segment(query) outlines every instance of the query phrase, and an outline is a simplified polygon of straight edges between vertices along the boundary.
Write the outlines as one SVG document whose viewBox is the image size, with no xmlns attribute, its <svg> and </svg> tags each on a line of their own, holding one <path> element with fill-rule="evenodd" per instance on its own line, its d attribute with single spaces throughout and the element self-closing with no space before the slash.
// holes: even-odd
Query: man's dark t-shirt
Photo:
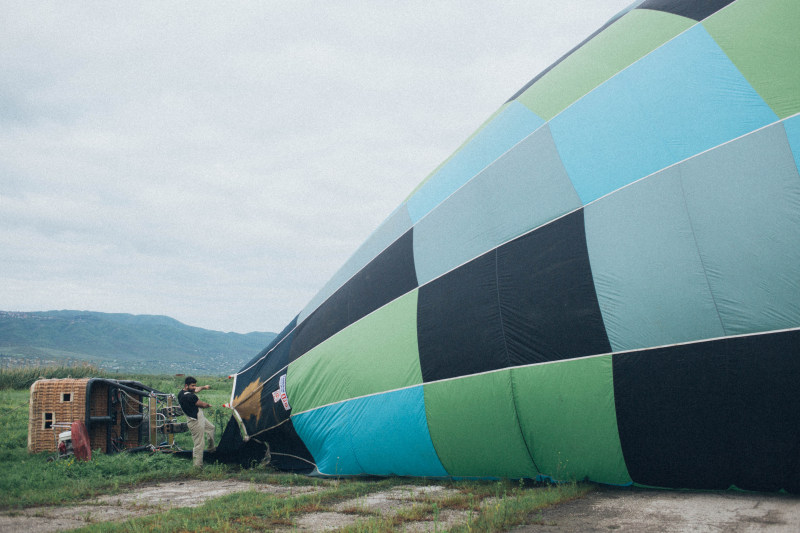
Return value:
<svg viewBox="0 0 800 533">
<path fill-rule="evenodd" d="M 197 395 L 187 390 L 181 390 L 178 394 L 178 401 L 185 415 L 192 418 L 197 418 L 198 414 L 198 409 L 197 405 L 198 399 Z"/>
</svg>

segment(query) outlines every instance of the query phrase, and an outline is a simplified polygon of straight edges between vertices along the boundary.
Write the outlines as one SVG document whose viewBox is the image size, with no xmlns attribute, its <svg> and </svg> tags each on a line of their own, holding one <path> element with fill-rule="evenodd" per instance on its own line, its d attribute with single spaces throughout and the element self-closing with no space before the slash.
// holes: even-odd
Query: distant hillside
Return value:
<svg viewBox="0 0 800 533">
<path fill-rule="evenodd" d="M 262 350 L 277 334 L 269 332 L 256 332 L 245 334 L 220 332 L 189 326 L 167 316 L 115 314 L 81 311 L 16 312 L 0 311 L 0 366 L 18 366 L 22 364 L 64 363 L 68 361 L 87 361 L 109 370 L 130 371 L 152 373 L 177 373 L 219 375 L 235 372 Z"/>
</svg>

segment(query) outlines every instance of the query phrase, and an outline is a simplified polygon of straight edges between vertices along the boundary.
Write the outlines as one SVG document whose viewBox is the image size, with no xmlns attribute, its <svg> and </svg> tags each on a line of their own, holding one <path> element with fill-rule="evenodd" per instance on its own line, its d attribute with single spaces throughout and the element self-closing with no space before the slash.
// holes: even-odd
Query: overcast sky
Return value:
<svg viewBox="0 0 800 533">
<path fill-rule="evenodd" d="M 632 0 L 347 2 L 329 1 L 193 2 L 0 2 L 0 309 L 22 311 L 65 309 L 168 315 L 190 325 L 222 331 L 280 331 L 383 220 L 492 113 L 529 80 L 629 4 Z"/>
</svg>

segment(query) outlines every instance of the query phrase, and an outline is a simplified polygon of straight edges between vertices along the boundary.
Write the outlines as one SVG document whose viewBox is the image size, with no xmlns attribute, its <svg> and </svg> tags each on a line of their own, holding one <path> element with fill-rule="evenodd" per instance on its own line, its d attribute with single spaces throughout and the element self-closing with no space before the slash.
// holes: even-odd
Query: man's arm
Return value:
<svg viewBox="0 0 800 533">
<path fill-rule="evenodd" d="M 200 408 L 207 408 L 211 407 L 211 405 L 205 402 L 204 402 L 198 398 L 197 403 L 196 401 L 196 406 Z M 195 392 L 201 391 L 202 390 L 206 390 L 211 388 L 210 385 L 205 385 L 203 386 L 197 387 L 195 388 Z"/>
</svg>

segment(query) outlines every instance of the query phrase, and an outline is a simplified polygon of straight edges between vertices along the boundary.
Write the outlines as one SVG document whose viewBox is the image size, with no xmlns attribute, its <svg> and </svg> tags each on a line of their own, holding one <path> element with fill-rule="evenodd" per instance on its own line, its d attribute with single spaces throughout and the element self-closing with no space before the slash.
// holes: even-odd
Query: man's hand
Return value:
<svg viewBox="0 0 800 533">
<path fill-rule="evenodd" d="M 203 390 L 207 390 L 211 388 L 211 386 L 209 385 L 205 385 L 197 388 L 198 391 Z"/>
</svg>

